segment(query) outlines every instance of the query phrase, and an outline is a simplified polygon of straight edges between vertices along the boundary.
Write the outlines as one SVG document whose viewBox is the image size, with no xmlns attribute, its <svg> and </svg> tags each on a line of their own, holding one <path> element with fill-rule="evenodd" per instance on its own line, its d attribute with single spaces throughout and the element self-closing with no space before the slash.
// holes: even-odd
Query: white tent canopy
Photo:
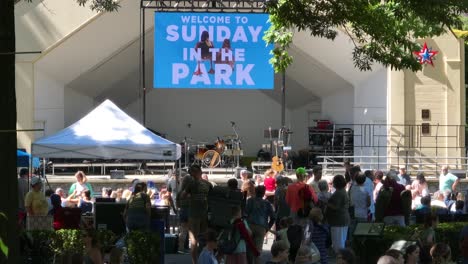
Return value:
<svg viewBox="0 0 468 264">
<path fill-rule="evenodd" d="M 131 159 L 154 160 L 177 160 L 181 155 L 181 146 L 157 135 L 147 129 L 125 113 L 112 102 L 110 100 L 106 100 L 83 118 L 72 125 L 52 135 L 39 139 L 32 144 L 32 155 L 45 158 L 79 158 L 112 159 Z"/>
</svg>

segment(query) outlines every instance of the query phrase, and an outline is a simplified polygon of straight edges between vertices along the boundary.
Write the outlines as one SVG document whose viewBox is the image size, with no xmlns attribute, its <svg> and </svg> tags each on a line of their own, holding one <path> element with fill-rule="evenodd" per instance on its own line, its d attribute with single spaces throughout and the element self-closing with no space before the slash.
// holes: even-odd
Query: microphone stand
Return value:
<svg viewBox="0 0 468 264">
<path fill-rule="evenodd" d="M 188 168 L 188 148 L 187 137 L 184 137 L 184 147 L 185 155 L 184 168 Z"/>
<path fill-rule="evenodd" d="M 235 124 L 236 123 L 231 121 L 232 128 L 236 136 L 235 146 L 236 146 L 235 152 L 236 162 L 236 169 L 240 168 L 240 144 L 239 135 L 236 130 Z"/>
</svg>

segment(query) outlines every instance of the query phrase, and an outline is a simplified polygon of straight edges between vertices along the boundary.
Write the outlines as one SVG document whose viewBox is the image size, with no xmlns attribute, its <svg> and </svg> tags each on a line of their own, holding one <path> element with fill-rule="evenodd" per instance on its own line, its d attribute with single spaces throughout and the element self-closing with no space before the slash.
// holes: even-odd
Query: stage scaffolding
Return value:
<svg viewBox="0 0 468 264">
<path fill-rule="evenodd" d="M 141 0 L 141 8 L 147 8 L 154 9 L 160 12 L 223 12 L 240 13 L 244 12 L 259 13 L 264 13 L 268 4 L 271 1 L 259 0 L 248 1 L 224 0 L 193 0 L 189 1 L 175 0 L 158 0 L 154 1 L 146 0 Z"/>
<path fill-rule="evenodd" d="M 376 169 L 380 170 L 397 169 L 401 166 L 405 166 L 407 170 L 415 174 L 420 171 L 430 175 L 438 175 L 440 171 L 440 167 L 444 165 L 449 165 L 452 170 L 457 173 L 465 173 L 468 171 L 467 148 L 465 144 L 465 137 L 466 125 L 442 125 L 438 124 L 422 125 L 387 124 L 336 124 L 332 126 L 334 131 L 341 129 L 348 128 L 353 129 L 353 154 L 349 155 L 337 153 L 324 154 L 317 157 L 326 172 L 334 173 L 336 169 L 339 173 L 343 160 L 347 159 L 356 164 L 360 164 L 363 169 Z M 333 145 L 335 140 L 331 140 L 329 144 Z"/>
</svg>

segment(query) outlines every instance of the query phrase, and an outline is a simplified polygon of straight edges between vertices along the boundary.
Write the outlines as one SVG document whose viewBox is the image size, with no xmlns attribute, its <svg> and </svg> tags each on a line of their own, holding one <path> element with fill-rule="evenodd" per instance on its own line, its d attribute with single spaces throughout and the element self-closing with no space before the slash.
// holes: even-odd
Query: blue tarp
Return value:
<svg viewBox="0 0 468 264">
<path fill-rule="evenodd" d="M 24 152 L 20 150 L 17 150 L 17 167 L 29 167 L 30 165 L 31 154 Z M 32 164 L 33 168 L 37 168 L 40 166 L 40 162 L 39 158 L 35 157 L 33 157 Z"/>
</svg>

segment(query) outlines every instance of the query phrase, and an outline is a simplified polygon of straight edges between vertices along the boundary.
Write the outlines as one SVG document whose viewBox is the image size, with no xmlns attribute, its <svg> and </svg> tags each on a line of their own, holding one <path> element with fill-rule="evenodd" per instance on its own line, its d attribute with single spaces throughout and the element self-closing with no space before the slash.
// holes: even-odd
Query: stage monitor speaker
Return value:
<svg viewBox="0 0 468 264">
<path fill-rule="evenodd" d="M 125 177 L 125 171 L 123 170 L 111 170 L 110 173 L 110 178 L 113 179 L 124 179 Z"/>
<path fill-rule="evenodd" d="M 375 237 L 382 236 L 384 230 L 385 224 L 383 223 L 369 223 L 365 222 L 367 223 L 357 223 L 356 227 L 353 234 L 354 236 L 369 237 Z"/>
<path fill-rule="evenodd" d="M 119 236 L 125 233 L 126 229 L 124 221 L 122 215 L 126 205 L 125 203 L 106 203 L 95 202 L 95 225 L 96 229 L 101 229 L 110 230 Z"/>
</svg>

